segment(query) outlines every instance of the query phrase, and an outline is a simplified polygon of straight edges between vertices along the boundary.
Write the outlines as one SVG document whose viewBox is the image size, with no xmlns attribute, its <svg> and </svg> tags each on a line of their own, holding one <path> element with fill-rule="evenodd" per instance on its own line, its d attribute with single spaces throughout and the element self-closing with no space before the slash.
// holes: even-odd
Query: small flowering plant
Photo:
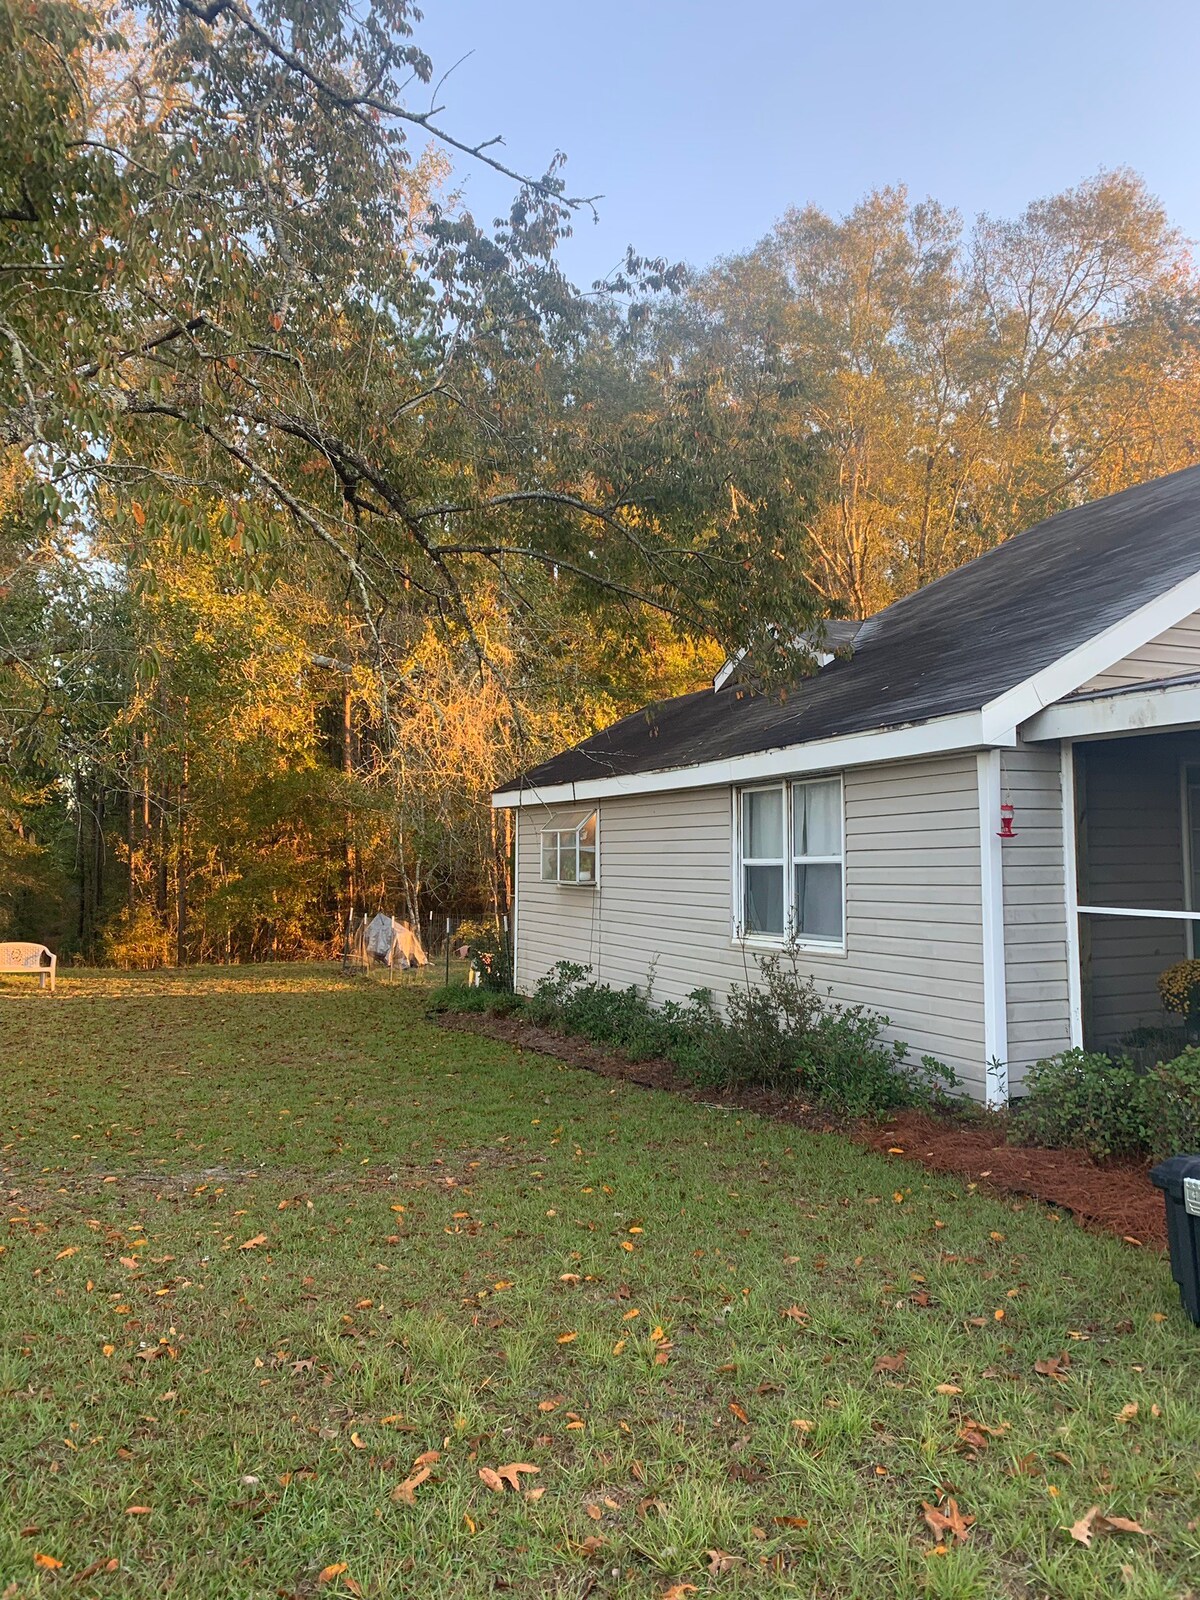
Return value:
<svg viewBox="0 0 1200 1600">
<path fill-rule="evenodd" d="M 1177 963 L 1166 969 L 1156 981 L 1165 1010 L 1190 1018 L 1200 1009 L 1200 959 L 1189 959 Z"/>
</svg>

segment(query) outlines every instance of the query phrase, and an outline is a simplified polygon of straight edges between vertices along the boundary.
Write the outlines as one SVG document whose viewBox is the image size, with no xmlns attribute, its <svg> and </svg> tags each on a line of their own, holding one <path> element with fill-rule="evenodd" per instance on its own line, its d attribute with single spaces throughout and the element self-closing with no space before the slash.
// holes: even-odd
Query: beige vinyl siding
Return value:
<svg viewBox="0 0 1200 1600">
<path fill-rule="evenodd" d="M 1138 649 L 1082 686 L 1079 692 L 1119 688 L 1139 683 L 1200 672 L 1200 613 L 1195 613 Z"/>
<path fill-rule="evenodd" d="M 847 771 L 845 777 L 846 954 L 804 952 L 802 967 L 841 1002 L 862 1003 L 891 1016 L 891 1035 L 905 1040 L 916 1054 L 931 1053 L 953 1065 L 978 1094 L 983 1082 L 983 996 L 977 762 L 973 753 Z M 680 999 L 701 986 L 723 1001 L 731 985 L 756 976 L 757 954 L 733 940 L 733 796 L 728 786 L 600 801 L 599 808 L 599 885 L 593 890 L 540 883 L 539 828 L 578 820 L 588 809 L 522 810 L 519 826 L 517 984 L 527 993 L 558 959 L 589 964 L 598 980 L 616 986 L 652 982 L 657 999 Z"/>
<path fill-rule="evenodd" d="M 1197 741 L 1155 736 L 1077 746 L 1083 778 L 1080 904 L 1184 910 L 1184 881 L 1179 762 Z M 1086 1034 L 1090 1045 L 1111 1046 L 1128 1029 L 1165 1022 L 1155 984 L 1160 971 L 1186 954 L 1186 924 L 1167 920 L 1085 916 L 1081 917 Z"/>
<path fill-rule="evenodd" d="M 1014 803 L 1016 838 L 1002 842 L 1008 1044 L 1010 1092 L 1019 1092 L 1027 1068 L 1042 1057 L 1070 1048 L 1070 1019 L 1061 788 L 1060 755 L 1057 746 L 1023 746 L 1002 752 L 1002 797 Z"/>
</svg>

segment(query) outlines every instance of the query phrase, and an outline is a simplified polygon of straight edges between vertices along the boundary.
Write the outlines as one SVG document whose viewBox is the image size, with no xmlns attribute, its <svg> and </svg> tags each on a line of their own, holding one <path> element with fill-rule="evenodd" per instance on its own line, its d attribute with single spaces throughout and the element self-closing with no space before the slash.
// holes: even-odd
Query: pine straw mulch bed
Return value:
<svg viewBox="0 0 1200 1600">
<path fill-rule="evenodd" d="M 883 1122 L 842 1120 L 782 1091 L 749 1087 L 724 1089 L 716 1102 L 712 1091 L 698 1088 L 670 1063 L 659 1059 L 632 1061 L 619 1052 L 515 1017 L 479 1013 L 442 1013 L 432 1020 L 453 1031 L 475 1033 L 556 1058 L 599 1075 L 683 1095 L 698 1102 L 754 1112 L 818 1132 L 840 1132 L 877 1151 L 902 1155 L 934 1172 L 951 1174 L 997 1192 L 1029 1196 L 1072 1213 L 1085 1226 L 1113 1233 L 1130 1244 L 1165 1249 L 1166 1241 L 1164 1205 L 1143 1164 L 1124 1162 L 1098 1163 L 1081 1151 L 1010 1145 L 999 1118 L 942 1116 L 913 1111 L 901 1111 Z"/>
</svg>

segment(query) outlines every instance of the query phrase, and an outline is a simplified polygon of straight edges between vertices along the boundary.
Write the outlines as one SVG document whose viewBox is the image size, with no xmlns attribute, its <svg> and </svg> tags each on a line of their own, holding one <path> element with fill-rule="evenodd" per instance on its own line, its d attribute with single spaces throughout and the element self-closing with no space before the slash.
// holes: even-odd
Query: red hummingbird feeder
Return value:
<svg viewBox="0 0 1200 1600">
<path fill-rule="evenodd" d="M 1014 826 L 1015 807 L 1009 800 L 1000 805 L 1001 825 L 997 835 L 1002 839 L 1011 839 L 1018 836 Z"/>
</svg>

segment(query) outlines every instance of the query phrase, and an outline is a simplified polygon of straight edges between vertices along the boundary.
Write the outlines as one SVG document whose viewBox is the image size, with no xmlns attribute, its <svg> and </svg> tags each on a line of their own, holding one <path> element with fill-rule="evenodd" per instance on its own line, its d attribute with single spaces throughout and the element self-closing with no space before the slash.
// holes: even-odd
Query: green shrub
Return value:
<svg viewBox="0 0 1200 1600">
<path fill-rule="evenodd" d="M 953 1072 L 929 1056 L 911 1066 L 906 1046 L 881 1040 L 889 1020 L 860 1006 L 842 1007 L 823 999 L 812 980 L 800 973 L 796 951 L 761 958 L 761 983 L 733 986 L 723 1016 L 717 1012 L 711 991 L 698 988 L 684 1002 L 652 1003 L 653 971 L 644 990 L 634 986 L 618 990 L 592 980 L 590 967 L 561 961 L 541 980 L 525 1011 L 530 1018 L 620 1049 L 635 1060 L 656 1056 L 670 1061 L 698 1083 L 718 1088 L 733 1085 L 775 1087 L 850 1115 L 867 1115 L 905 1106 L 930 1105 L 956 1083 Z"/>
<path fill-rule="evenodd" d="M 1013 1133 L 1020 1142 L 1084 1149 L 1098 1159 L 1137 1156 L 1154 1147 L 1155 1139 L 1145 1079 L 1127 1057 L 1114 1058 L 1104 1053 L 1073 1049 L 1039 1061 L 1026 1075 L 1024 1096 L 1013 1112 Z"/>
<path fill-rule="evenodd" d="M 1200 1047 L 1192 1046 L 1172 1060 L 1158 1065 L 1144 1079 L 1144 1090 L 1153 1134 L 1149 1153 L 1155 1157 L 1200 1152 Z"/>
</svg>

